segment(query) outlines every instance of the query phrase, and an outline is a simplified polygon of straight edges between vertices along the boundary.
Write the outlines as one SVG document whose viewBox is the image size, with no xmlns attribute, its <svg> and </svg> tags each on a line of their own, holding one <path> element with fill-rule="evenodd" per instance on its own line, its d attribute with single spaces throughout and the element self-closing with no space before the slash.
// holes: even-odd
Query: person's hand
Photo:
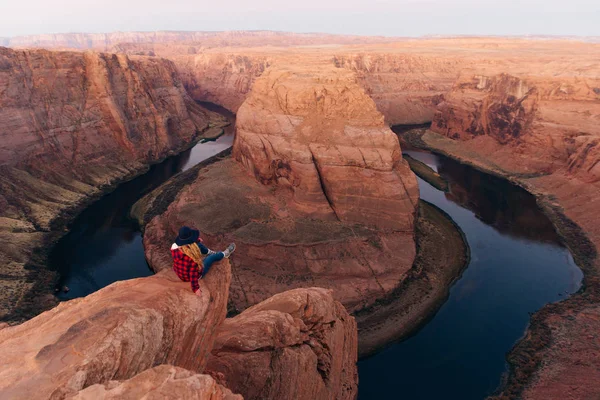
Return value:
<svg viewBox="0 0 600 400">
<path fill-rule="evenodd" d="M 197 289 L 194 293 L 198 296 L 201 296 L 201 289 Z"/>
</svg>

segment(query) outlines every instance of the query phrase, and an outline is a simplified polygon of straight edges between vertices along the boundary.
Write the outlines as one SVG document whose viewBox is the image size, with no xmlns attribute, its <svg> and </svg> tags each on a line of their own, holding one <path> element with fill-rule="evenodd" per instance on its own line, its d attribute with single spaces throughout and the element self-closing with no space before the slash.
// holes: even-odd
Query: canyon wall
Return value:
<svg viewBox="0 0 600 400">
<path fill-rule="evenodd" d="M 44 50 L 30 50 L 20 51 L 0 48 L 0 236 L 5 245 L 0 250 L 1 285 L 0 298 L 0 319 L 21 320 L 25 315 L 10 315 L 36 285 L 45 285 L 43 297 L 30 303 L 34 308 L 52 300 L 52 276 L 44 268 L 47 247 L 62 231 L 63 226 L 85 201 L 98 196 L 117 183 L 142 172 L 151 164 L 184 149 L 198 139 L 211 123 L 222 122 L 219 117 L 197 105 L 186 93 L 173 63 L 166 60 L 97 53 L 51 52 Z"/>
<path fill-rule="evenodd" d="M 334 56 L 333 62 L 337 67 L 349 69 L 356 72 L 363 87 L 376 104 L 380 112 L 385 115 L 386 122 L 391 125 L 403 125 L 422 124 L 431 122 L 438 105 L 444 99 L 443 94 L 451 88 L 460 69 L 465 63 L 461 58 L 451 55 L 446 57 L 422 55 L 386 53 L 376 53 L 365 52 L 356 54 L 338 54 Z"/>
<path fill-rule="evenodd" d="M 273 62 L 274 58 L 270 55 L 235 53 L 210 53 L 206 52 L 198 55 L 182 55 L 176 54 L 169 57 L 175 64 L 180 74 L 182 81 L 191 97 L 197 100 L 210 102 L 218 104 L 234 112 L 237 111 L 249 93 L 256 78 L 260 76 Z"/>
<path fill-rule="evenodd" d="M 494 162 L 508 170 L 522 174 L 549 174 L 562 170 L 591 182 L 600 180 L 600 67 L 575 77 L 551 77 L 524 75 L 517 76 L 509 74 L 487 75 L 463 74 L 438 108 L 432 126 L 433 131 L 464 142 L 466 147 L 491 156 Z"/>
</svg>

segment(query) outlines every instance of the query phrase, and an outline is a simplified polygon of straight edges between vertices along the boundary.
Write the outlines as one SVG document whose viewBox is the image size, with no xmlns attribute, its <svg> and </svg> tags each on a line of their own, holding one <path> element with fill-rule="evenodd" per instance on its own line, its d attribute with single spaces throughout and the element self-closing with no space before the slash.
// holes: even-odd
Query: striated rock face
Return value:
<svg viewBox="0 0 600 400">
<path fill-rule="evenodd" d="M 335 298 L 351 311 L 360 309 L 387 295 L 403 281 L 415 258 L 414 221 L 418 192 L 416 179 L 401 156 L 398 139 L 385 125 L 374 104 L 359 86 L 352 72 L 325 64 L 297 70 L 293 67 L 272 67 L 257 80 L 251 95 L 240 109 L 237 118 L 237 134 L 233 153 L 238 162 L 227 160 L 202 169 L 178 195 L 162 215 L 138 216 L 138 220 L 149 221 L 145 229 L 144 243 L 149 264 L 157 271 L 171 266 L 170 254 L 166 252 L 181 225 L 195 226 L 202 232 L 207 244 L 216 249 L 223 248 L 232 240 L 239 246 L 232 258 L 235 278 L 231 290 L 231 308 L 243 310 L 275 294 L 293 288 L 319 286 L 333 289 Z"/>
<path fill-rule="evenodd" d="M 460 69 L 465 63 L 457 57 L 440 57 L 420 55 L 385 53 L 379 52 L 375 53 L 363 52 L 356 54 L 339 54 L 334 56 L 333 64 L 341 68 L 345 68 L 356 72 L 360 83 L 376 104 L 379 111 L 384 114 L 387 122 L 392 125 L 424 124 L 432 121 L 438 104 L 444 100 L 443 94 L 450 89 Z"/>
<path fill-rule="evenodd" d="M 203 53 L 196 55 L 182 55 L 178 53 L 168 56 L 175 63 L 188 92 L 195 100 L 206 101 L 218 104 L 234 112 L 238 110 L 250 91 L 254 82 L 269 66 L 273 61 L 273 57 L 232 52 L 225 52 L 221 53 Z"/>
<path fill-rule="evenodd" d="M 202 371 L 214 342 L 217 327 L 224 320 L 231 274 L 229 263 L 225 261 L 216 265 L 201 283 L 202 296 L 198 297 L 189 290 L 189 283 L 182 282 L 170 271 L 150 277 L 118 282 L 84 298 L 67 302 L 18 326 L 2 329 L 0 333 L 0 364 L 11 368 L 0 368 L 0 398 L 63 398 L 95 384 L 103 384 L 115 380 L 127 380 L 148 369 L 161 364 L 168 364 L 195 371 Z M 143 392 L 154 388 L 148 388 L 148 374 L 157 374 L 168 388 L 178 386 L 177 377 L 163 370 L 154 370 L 120 385 L 121 389 L 105 388 L 107 399 L 120 390 Z M 188 391 L 195 378 L 190 373 L 181 390 Z M 92 393 L 102 392 L 102 388 L 93 388 Z M 214 385 L 202 377 L 204 384 Z M 85 399 L 90 392 L 79 394 Z M 155 390 L 153 396 L 159 396 Z"/>
<path fill-rule="evenodd" d="M 453 90 L 445 95 L 445 101 L 440 104 L 432 125 L 433 131 L 455 139 L 465 141 L 465 147 L 491 158 L 502 168 L 518 174 L 547 174 L 562 171 L 592 182 L 600 180 L 600 129 L 598 123 L 600 112 L 600 95 L 592 89 L 600 84 L 600 80 L 589 73 L 581 78 L 499 74 L 490 76 L 465 73 L 454 86 Z"/>
<path fill-rule="evenodd" d="M 242 164 L 263 184 L 272 184 L 290 191 L 295 205 L 313 217 L 374 226 L 378 228 L 412 232 L 418 192 L 416 178 L 402 158 L 397 137 L 385 124 L 373 101 L 366 95 L 351 72 L 324 65 L 312 67 L 274 67 L 268 70 L 255 82 L 253 90 L 238 112 L 233 156 Z"/>
<path fill-rule="evenodd" d="M 206 371 L 218 379 L 220 383 L 243 395 L 245 399 L 355 399 L 357 394 L 357 334 L 355 321 L 338 302 L 334 301 L 329 291 L 317 288 L 291 290 L 277 295 L 248 309 L 238 316 L 226 320 L 220 328 L 214 348 L 208 362 Z"/>
<path fill-rule="evenodd" d="M 455 139 L 470 139 L 479 135 L 489 135 L 503 144 L 527 134 L 533 123 L 538 106 L 538 93 L 536 87 L 529 86 L 527 82 L 513 76 L 502 74 L 494 77 L 476 76 L 469 80 L 455 83 L 460 95 L 456 96 L 454 92 L 449 93 L 445 102 L 441 104 L 436 114 L 432 128 L 437 131 L 445 130 L 447 135 Z M 465 106 L 465 98 L 471 101 L 466 108 L 455 107 L 452 103 L 459 103 Z M 472 96 L 464 95 L 468 91 L 472 92 Z M 477 107 L 473 111 L 471 107 Z"/>
<path fill-rule="evenodd" d="M 216 383 L 214 379 L 207 375 L 197 374 L 181 368 L 167 365 L 162 365 L 145 371 L 126 381 L 110 381 L 105 384 L 99 384 L 93 385 L 81 391 L 74 396 L 69 398 L 74 400 L 119 399 L 127 400 L 148 399 L 167 399 L 212 400 L 243 400 L 242 396 L 233 394 L 230 390 Z"/>
<path fill-rule="evenodd" d="M 52 276 L 43 272 L 44 255 L 49 243 L 59 235 L 64 224 L 84 202 L 99 195 L 122 180 L 135 176 L 151 164 L 185 148 L 198 139 L 215 116 L 199 106 L 188 96 L 179 79 L 173 63 L 161 59 L 131 58 L 123 55 L 35 50 L 17 51 L 0 47 L 0 236 L 5 245 L 0 250 L 0 305 L 0 319 L 23 320 L 19 312 L 27 292 L 40 285 L 50 292 Z M 42 308 L 48 301 L 37 299 L 33 307 Z"/>
</svg>

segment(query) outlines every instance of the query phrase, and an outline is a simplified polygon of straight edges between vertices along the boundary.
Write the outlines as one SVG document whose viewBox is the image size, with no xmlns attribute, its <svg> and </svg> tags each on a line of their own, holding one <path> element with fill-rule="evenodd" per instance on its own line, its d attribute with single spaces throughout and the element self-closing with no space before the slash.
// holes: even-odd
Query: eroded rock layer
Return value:
<svg viewBox="0 0 600 400">
<path fill-rule="evenodd" d="M 290 191 L 296 207 L 305 211 L 312 217 L 373 226 L 382 229 L 412 232 L 418 192 L 416 178 L 402 159 L 398 138 L 384 123 L 383 115 L 377 111 L 376 106 L 360 87 L 354 74 L 346 70 L 324 65 L 310 67 L 271 67 L 255 83 L 251 94 L 238 111 L 233 156 L 263 184 L 271 184 Z"/>
<path fill-rule="evenodd" d="M 52 276 L 44 268 L 47 246 L 59 235 L 64 225 L 82 204 L 123 180 L 134 176 L 145 170 L 149 165 L 185 148 L 199 138 L 211 119 L 218 120 L 216 116 L 197 105 L 186 93 L 171 62 L 159 59 L 131 58 L 123 55 L 32 50 L 18 51 L 0 47 L 0 237 L 4 245 L 0 251 L 1 284 L 0 297 L 0 318 L 16 321 L 36 313 L 19 314 L 23 308 L 44 309 L 43 305 L 52 303 L 51 289 Z M 21 304 L 27 292 L 34 290 L 35 285 L 41 285 L 48 296 L 29 305 Z"/>
<path fill-rule="evenodd" d="M 439 106 L 432 125 L 432 130 L 454 139 L 465 141 L 465 147 L 490 156 L 490 160 L 501 167 L 519 174 L 548 174 L 559 171 L 579 176 L 586 180 L 596 181 L 600 179 L 600 91 L 593 90 L 600 85 L 599 77 L 588 72 L 580 77 L 562 77 L 516 76 L 508 74 L 500 74 L 491 76 L 466 74 L 461 77 Z"/>
<path fill-rule="evenodd" d="M 273 296 L 267 300 L 248 309 L 241 314 L 225 321 L 219 330 L 217 339 L 205 371 L 216 377 L 220 383 L 248 399 L 328 399 L 353 400 L 357 394 L 357 338 L 356 323 L 340 303 L 333 300 L 329 290 L 315 288 L 294 290 Z"/>
</svg>

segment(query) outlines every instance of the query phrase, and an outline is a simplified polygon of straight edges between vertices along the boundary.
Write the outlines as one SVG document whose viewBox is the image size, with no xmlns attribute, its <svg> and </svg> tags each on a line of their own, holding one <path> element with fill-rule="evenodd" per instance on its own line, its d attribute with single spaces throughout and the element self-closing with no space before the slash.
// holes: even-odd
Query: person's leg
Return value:
<svg viewBox="0 0 600 400">
<path fill-rule="evenodd" d="M 221 260 L 225 257 L 224 256 L 223 252 L 217 252 L 206 257 L 203 262 L 203 270 L 202 277 L 203 277 L 207 274 L 213 263 L 214 263 Z"/>
</svg>

